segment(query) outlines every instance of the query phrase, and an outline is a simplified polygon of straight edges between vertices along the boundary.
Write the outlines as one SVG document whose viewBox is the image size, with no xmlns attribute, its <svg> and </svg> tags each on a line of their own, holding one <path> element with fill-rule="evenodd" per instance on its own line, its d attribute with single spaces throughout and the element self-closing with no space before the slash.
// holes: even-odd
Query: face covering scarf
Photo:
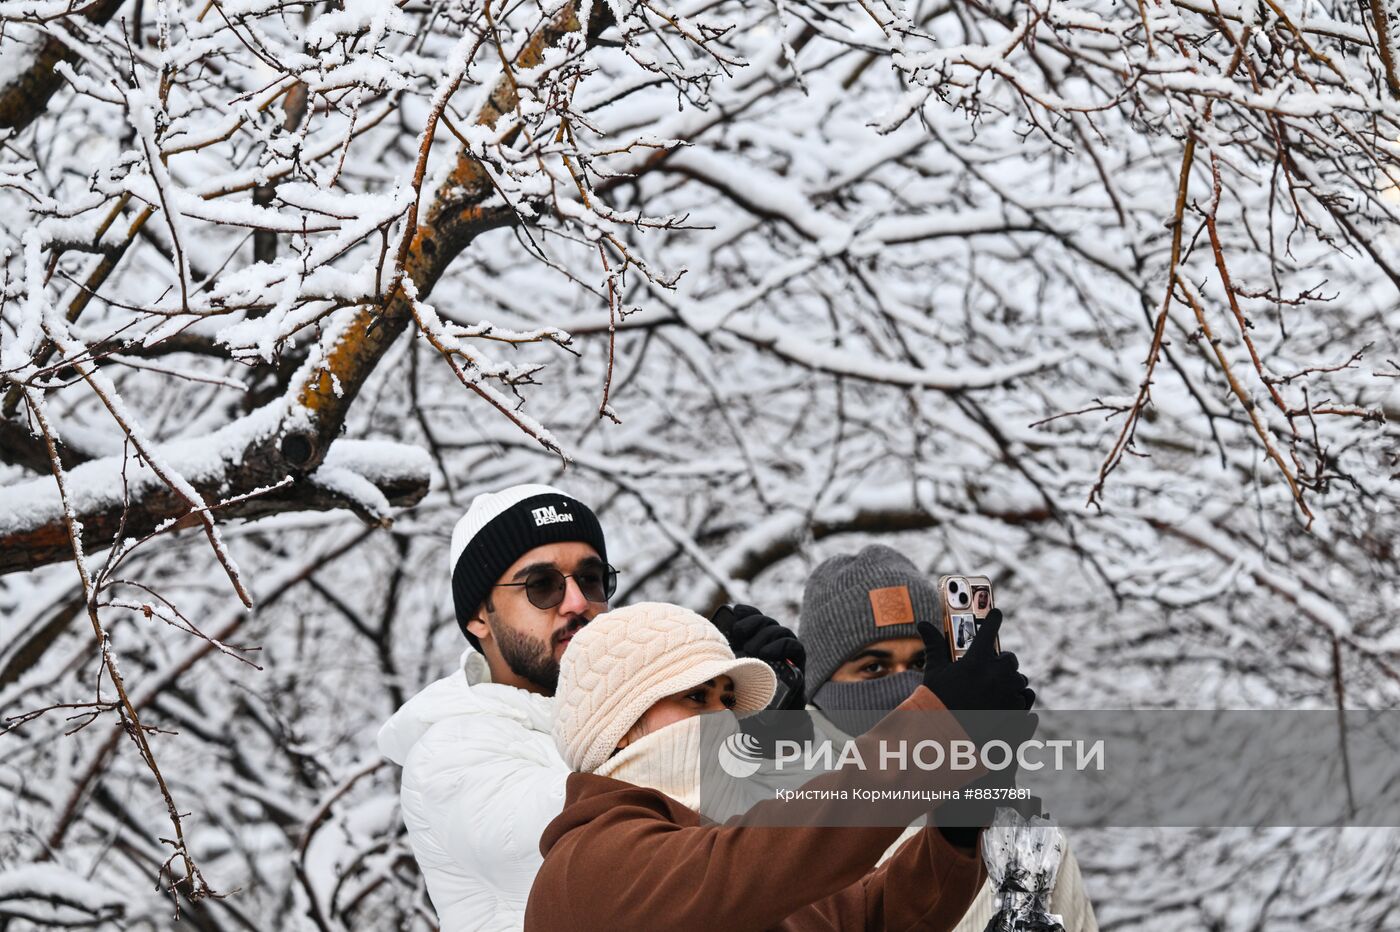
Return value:
<svg viewBox="0 0 1400 932">
<path fill-rule="evenodd" d="M 695 716 L 667 726 L 632 743 L 605 761 L 595 772 L 600 775 L 660 791 L 688 807 L 698 810 L 700 793 L 700 735 L 703 725 L 701 716 Z"/>
<path fill-rule="evenodd" d="M 829 681 L 819 688 L 812 698 L 812 704 L 824 712 L 847 712 L 864 711 L 884 713 L 891 711 L 908 698 L 923 681 L 923 673 L 919 671 L 906 671 L 873 680 L 853 682 L 837 682 Z"/>
<path fill-rule="evenodd" d="M 724 773 L 719 765 L 718 746 L 723 739 L 741 732 L 738 717 L 730 711 L 695 716 L 667 726 L 640 739 L 613 755 L 596 770 L 597 774 L 659 791 L 715 822 L 722 822 L 764 798 L 772 798 L 772 792 L 759 781 L 733 778 Z"/>
</svg>

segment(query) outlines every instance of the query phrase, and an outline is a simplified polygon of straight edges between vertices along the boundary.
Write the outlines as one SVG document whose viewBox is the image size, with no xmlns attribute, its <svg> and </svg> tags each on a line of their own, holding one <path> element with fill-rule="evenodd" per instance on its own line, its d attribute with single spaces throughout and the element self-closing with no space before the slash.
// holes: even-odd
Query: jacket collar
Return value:
<svg viewBox="0 0 1400 932">
<path fill-rule="evenodd" d="M 462 677 L 477 706 L 473 711 L 485 711 L 513 718 L 532 730 L 551 734 L 554 715 L 554 699 L 516 687 L 492 682 L 489 667 L 483 654 L 469 646 L 460 657 Z"/>
<path fill-rule="evenodd" d="M 492 682 L 489 667 L 483 654 L 472 647 L 467 647 L 459 659 L 459 666 L 469 686 Z"/>
<path fill-rule="evenodd" d="M 459 659 L 458 670 L 430 684 L 404 703 L 379 731 L 377 743 L 382 754 L 397 763 L 403 764 L 410 750 L 433 724 L 459 716 L 476 715 L 496 716 L 515 721 L 528 729 L 548 737 L 552 728 L 554 700 L 516 687 L 493 683 L 484 655 L 469 647 Z"/>
</svg>

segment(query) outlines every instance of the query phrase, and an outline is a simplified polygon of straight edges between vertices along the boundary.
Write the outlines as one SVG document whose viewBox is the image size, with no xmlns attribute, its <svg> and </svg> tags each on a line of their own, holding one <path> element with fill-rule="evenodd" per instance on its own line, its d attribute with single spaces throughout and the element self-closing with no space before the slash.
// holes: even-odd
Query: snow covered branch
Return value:
<svg viewBox="0 0 1400 932">
<path fill-rule="evenodd" d="M 415 505 L 428 491 L 432 468 L 425 452 L 416 447 L 343 440 L 333 446 L 320 467 L 301 478 L 289 478 L 297 469 L 284 459 L 269 461 L 246 456 L 247 438 L 232 429 L 209 437 L 195 438 L 159 450 L 160 457 L 183 475 L 209 504 L 209 514 L 219 521 L 259 517 L 291 511 L 350 510 L 373 525 L 388 522 L 394 509 Z M 85 549 L 97 550 L 119 541 L 133 545 L 150 537 L 198 524 L 185 499 L 165 486 L 149 468 L 132 457 L 111 457 L 85 463 L 66 472 L 74 516 L 81 526 Z M 31 569 L 72 557 L 63 526 L 63 508 L 52 478 L 39 478 L 0 489 L 0 573 Z"/>
<path fill-rule="evenodd" d="M 124 912 L 123 897 L 115 891 L 55 865 L 30 865 L 8 870 L 0 870 L 0 918 L 26 920 L 40 925 L 77 926 L 120 920 Z"/>
<path fill-rule="evenodd" d="M 43 113 L 53 95 L 63 86 L 64 76 L 60 64 L 72 65 L 80 59 L 82 52 L 81 36 L 91 28 L 107 24 L 126 0 L 93 0 L 85 5 L 61 8 L 54 14 L 42 16 L 48 27 L 43 31 L 19 24 L 37 13 L 17 8 L 36 6 L 31 4 L 7 3 L 3 7 L 10 47 L 6 52 L 6 62 L 0 69 L 0 130 L 22 131 Z M 16 8 L 17 15 L 11 16 L 10 7 Z"/>
</svg>

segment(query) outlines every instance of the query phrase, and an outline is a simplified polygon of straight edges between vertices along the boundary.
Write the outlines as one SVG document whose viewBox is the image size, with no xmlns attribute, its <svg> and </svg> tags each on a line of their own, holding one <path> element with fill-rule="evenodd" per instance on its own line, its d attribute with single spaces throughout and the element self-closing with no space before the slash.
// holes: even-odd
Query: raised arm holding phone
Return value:
<svg viewBox="0 0 1400 932">
<path fill-rule="evenodd" d="M 805 586 L 798 631 L 807 649 L 807 689 L 818 731 L 834 737 L 844 734 L 843 726 L 870 720 L 854 712 L 885 712 L 923 683 L 953 711 L 998 710 L 1027 712 L 1019 724 L 1022 738 L 1034 729 L 1035 696 L 1013 653 L 999 650 L 1004 616 L 994 605 L 989 578 L 973 576 L 942 576 L 936 585 L 904 555 L 887 546 L 873 543 L 856 553 L 835 555 L 816 567 Z M 1073 851 L 1066 847 L 1052 893 L 1050 907 L 1063 918 L 1066 932 L 1098 932 L 1096 920 Z M 988 801 L 962 801 L 935 811 L 934 820 L 953 844 L 970 845 L 978 832 L 967 825 L 988 825 L 997 805 Z M 994 890 L 985 884 L 957 927 L 955 932 L 983 932 L 994 913 Z M 988 786 L 1015 783 L 1014 768 L 985 777 Z M 960 625 L 965 619 L 974 631 L 959 648 Z M 1002 727 L 1018 728 L 1015 715 L 998 718 Z"/>
<path fill-rule="evenodd" d="M 580 633 L 561 667 L 555 735 L 562 756 L 572 768 L 564 811 L 547 829 L 541 845 L 546 857 L 532 893 L 526 918 L 526 932 L 567 932 L 662 927 L 679 932 L 725 929 L 792 932 L 916 928 L 937 932 L 953 928 L 982 883 L 984 872 L 974 849 L 958 849 L 935 829 L 924 830 L 877 869 L 876 860 L 902 830 L 897 826 L 828 827 L 706 823 L 698 812 L 694 730 L 705 713 L 752 714 L 770 702 L 776 678 L 766 664 L 736 659 L 716 627 L 684 608 L 645 602 L 602 615 Z M 930 675 L 930 683 L 955 701 L 1024 708 L 1026 680 L 1011 666 L 979 651 Z M 916 718 L 935 741 L 966 740 L 949 715 Z M 918 686 L 899 708 L 903 712 L 945 712 L 938 693 Z M 949 789 L 964 785 L 979 774 L 963 772 L 918 776 Z M 816 778 L 835 787 L 839 773 Z M 929 804 L 912 802 L 911 815 Z"/>
</svg>

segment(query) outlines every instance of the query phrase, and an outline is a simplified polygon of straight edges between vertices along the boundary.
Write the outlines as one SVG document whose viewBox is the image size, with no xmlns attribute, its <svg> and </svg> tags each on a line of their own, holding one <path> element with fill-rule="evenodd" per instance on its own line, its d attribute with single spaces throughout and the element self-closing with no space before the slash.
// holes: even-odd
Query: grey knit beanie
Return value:
<svg viewBox="0 0 1400 932">
<path fill-rule="evenodd" d="M 907 557 L 886 546 L 873 543 L 854 555 L 838 555 L 824 561 L 814 570 L 804 589 L 798 634 L 807 651 L 806 690 L 811 697 L 852 654 L 871 643 L 896 638 L 919 637 L 915 624 L 925 620 L 941 630 L 942 619 L 935 587 Z"/>
</svg>

